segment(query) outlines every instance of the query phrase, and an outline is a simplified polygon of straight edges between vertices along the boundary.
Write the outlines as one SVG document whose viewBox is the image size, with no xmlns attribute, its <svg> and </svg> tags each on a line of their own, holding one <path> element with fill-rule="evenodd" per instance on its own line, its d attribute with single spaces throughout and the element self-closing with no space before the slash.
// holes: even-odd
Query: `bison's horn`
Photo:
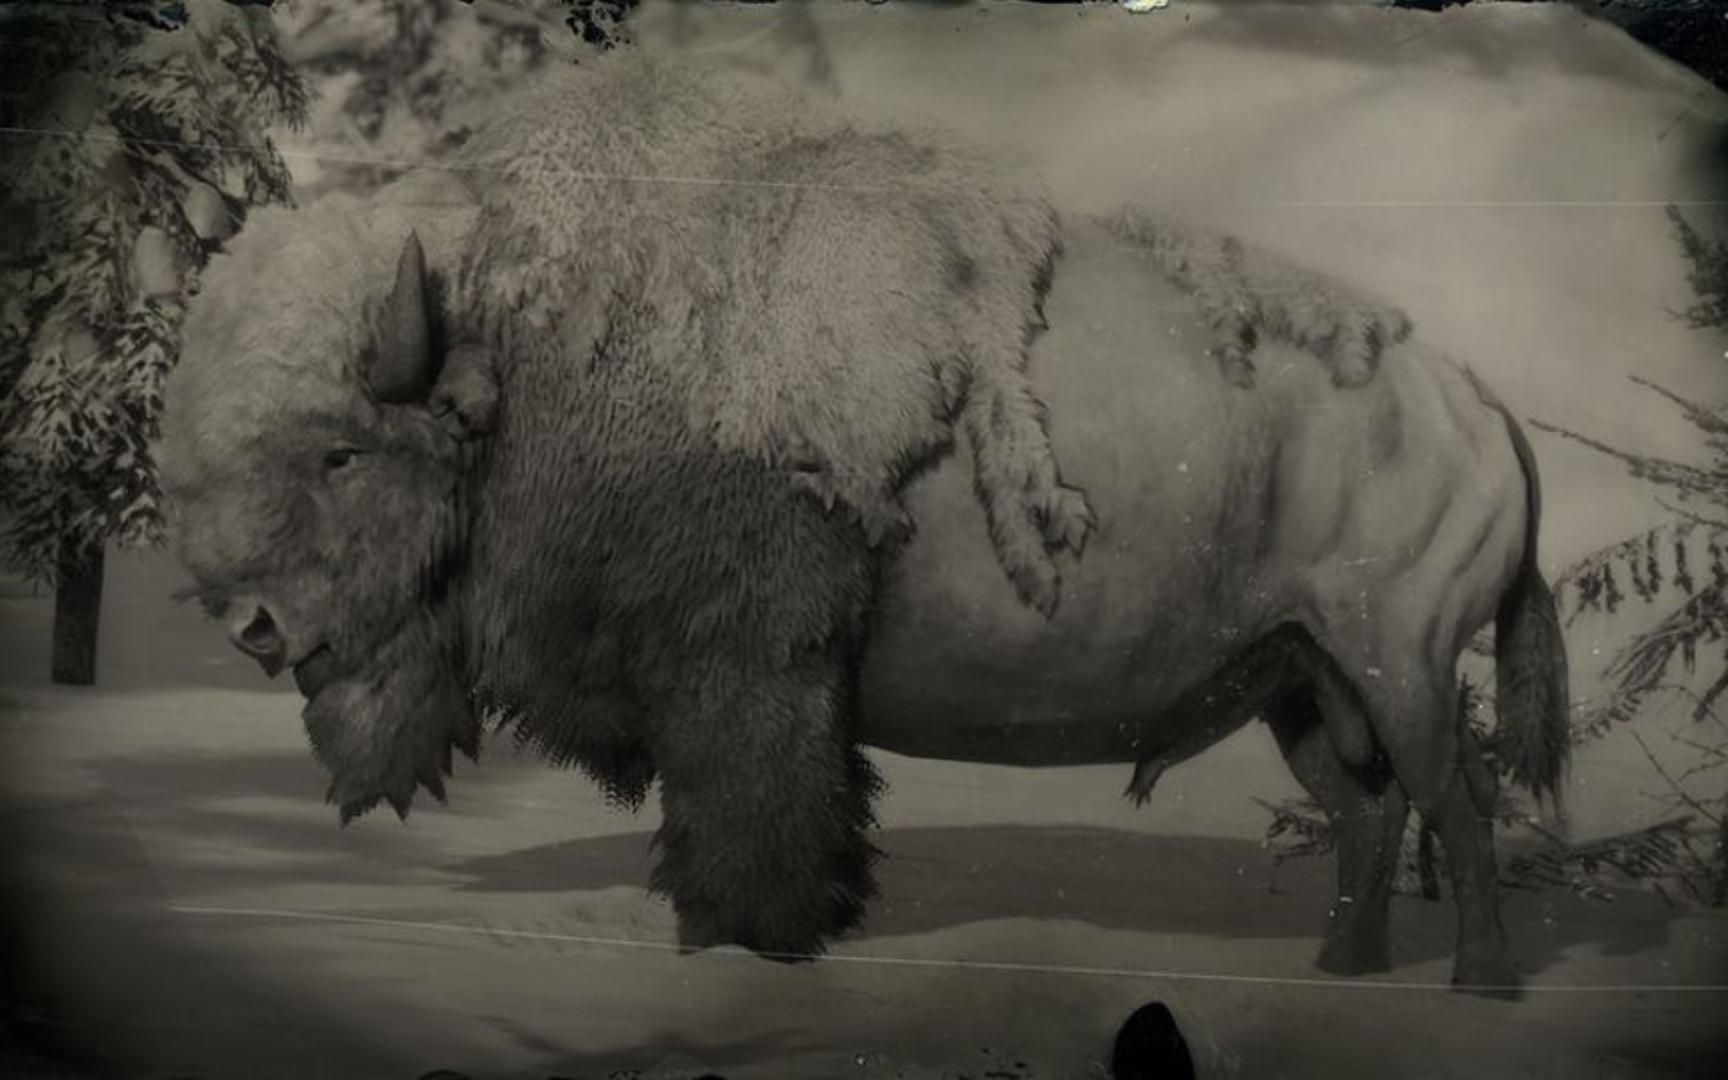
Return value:
<svg viewBox="0 0 1728 1080">
<path fill-rule="evenodd" d="M 368 375 L 373 392 L 380 401 L 393 403 L 425 401 L 433 382 L 427 279 L 424 251 L 416 233 L 410 231 L 398 261 L 395 282 L 379 314 L 375 357 Z"/>
</svg>

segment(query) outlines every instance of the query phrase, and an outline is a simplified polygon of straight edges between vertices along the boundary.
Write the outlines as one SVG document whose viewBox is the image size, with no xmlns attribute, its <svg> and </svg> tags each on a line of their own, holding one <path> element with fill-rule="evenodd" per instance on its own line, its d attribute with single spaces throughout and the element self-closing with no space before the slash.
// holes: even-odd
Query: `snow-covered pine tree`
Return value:
<svg viewBox="0 0 1728 1080">
<path fill-rule="evenodd" d="M 1664 789 L 1660 797 L 1696 827 L 1681 833 L 1669 869 L 1688 894 L 1715 907 L 1728 903 L 1728 634 L 1728 401 L 1693 401 L 1642 378 L 1631 381 L 1666 399 L 1697 433 L 1705 453 L 1701 464 L 1686 463 L 1625 451 L 1576 432 L 1540 423 L 1535 425 L 1620 460 L 1634 476 L 1656 485 L 1673 519 L 1662 526 L 1591 553 L 1564 573 L 1555 592 L 1569 621 L 1590 610 L 1613 613 L 1635 600 L 1662 611 L 1654 626 L 1634 637 L 1604 668 L 1610 691 L 1581 710 L 1574 724 L 1576 738 L 1584 742 L 1653 712 L 1663 701 L 1679 701 L 1690 714 L 1695 730 L 1677 738 L 1693 763 L 1674 772 L 1634 733 Z M 1719 334 L 1728 330 L 1728 243 L 1707 239 L 1673 206 L 1668 213 L 1688 263 L 1696 301 L 1677 314 L 1694 328 Z M 1703 783 L 1719 785 L 1721 797 L 1701 797 Z"/>
<path fill-rule="evenodd" d="M 414 163 L 431 161 L 461 145 L 473 129 L 496 112 L 499 99 L 547 64 L 575 62 L 629 41 L 626 23 L 638 0 L 300 0 L 279 19 L 285 55 L 319 88 L 322 100 L 310 127 L 318 143 L 363 148 L 353 161 L 323 160 L 309 192 L 331 187 L 365 190 L 389 181 Z"/>
<path fill-rule="evenodd" d="M 210 254 L 243 223 L 247 207 L 290 200 L 288 171 L 266 132 L 271 125 L 301 123 L 307 109 L 306 89 L 278 51 L 268 7 L 220 1 L 8 4 L 3 12 L 6 58 L 0 65 L 0 142 L 6 157 L 0 176 L 0 212 L 12 233 L 0 264 L 0 563 L 57 589 L 53 678 L 68 683 L 92 682 L 105 543 L 148 545 L 161 541 L 160 492 L 147 443 L 154 434 L 165 376 L 177 358 L 184 303 Z"/>
</svg>

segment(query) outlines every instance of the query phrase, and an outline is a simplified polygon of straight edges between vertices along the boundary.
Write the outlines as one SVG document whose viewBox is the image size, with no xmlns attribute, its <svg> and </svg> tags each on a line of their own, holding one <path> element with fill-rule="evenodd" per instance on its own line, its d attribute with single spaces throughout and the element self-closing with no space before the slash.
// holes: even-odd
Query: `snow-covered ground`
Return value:
<svg viewBox="0 0 1728 1080">
<path fill-rule="evenodd" d="M 80 1047 L 131 1046 L 168 1069 L 210 1077 L 410 1077 L 435 1067 L 462 1067 L 477 1077 L 600 1076 L 696 1062 L 734 1077 L 889 1077 L 1094 1076 L 1117 1023 L 1152 996 L 1175 1008 L 1207 1077 L 1685 1077 L 1717 1051 L 1728 961 L 1728 920 L 1625 891 L 1609 903 L 1554 893 L 1509 893 L 1505 908 L 1518 959 L 1537 989 L 1514 1005 L 1450 994 L 1451 905 L 1397 900 L 1394 972 L 1368 982 L 1325 978 L 1310 967 L 1329 896 L 1329 863 L 1304 861 L 1275 869 L 1257 840 L 1266 820 L 1252 801 L 1294 791 L 1263 732 L 1252 730 L 1165 777 L 1150 808 L 1136 813 L 1119 796 L 1126 772 L 1112 769 L 1019 770 L 882 759 L 892 787 L 882 806 L 883 892 L 864 931 L 821 965 L 787 969 L 731 950 L 687 958 L 673 952 L 670 911 L 644 893 L 653 810 L 634 817 L 610 811 L 578 775 L 550 770 L 497 745 L 459 771 L 448 808 L 423 802 L 403 825 L 386 813 L 339 830 L 297 723 L 298 700 L 243 664 L 198 615 L 160 602 L 176 578 L 163 560 L 119 560 L 113 568 L 101 690 L 52 689 L 42 682 L 49 613 L 42 600 L 0 600 L 7 668 L 0 700 L 7 867 L 26 886 L 25 926 L 90 1025 L 69 1033 Z M 1609 747 L 1581 763 L 1580 772 L 1619 790 L 1590 790 L 1590 800 L 1636 806 L 1637 760 Z"/>
<path fill-rule="evenodd" d="M 1329 897 L 1329 863 L 1273 864 L 1257 841 L 1267 819 L 1253 801 L 1295 792 L 1264 732 L 1252 729 L 1166 776 L 1143 812 L 1120 799 L 1126 769 L 1014 770 L 881 758 L 892 787 L 882 805 L 883 891 L 864 930 L 820 964 L 785 968 L 731 950 L 679 957 L 667 907 L 643 894 L 655 815 L 612 812 L 582 779 L 490 747 L 481 765 L 460 767 L 447 809 L 423 802 L 405 824 L 375 815 L 339 831 L 298 725 L 296 696 L 270 685 L 191 610 L 166 603 L 179 578 L 163 558 L 111 558 L 99 689 L 50 688 L 44 679 L 51 604 L 12 586 L 0 590 L 0 738 L 6 859 L 32 939 L 85 1022 L 67 1042 L 141 1054 L 165 1077 L 408 1077 L 441 1066 L 488 1077 L 696 1076 L 699 1065 L 740 1077 L 1097 1077 L 1119 1022 L 1154 996 L 1174 1008 L 1204 1077 L 1685 1077 L 1724 1073 L 1728 920 L 1630 891 L 1604 902 L 1555 893 L 1508 893 L 1505 916 L 1533 992 L 1514 1004 L 1449 994 L 1452 906 L 1398 900 L 1392 974 L 1376 980 L 1332 980 L 1311 968 Z M 644 47 L 722 50 L 834 88 L 866 109 L 936 118 L 1027 154 L 1073 209 L 1131 198 L 1174 206 L 1378 287 L 1413 310 L 1421 334 L 1470 360 L 1516 409 L 1636 448 L 1691 456 L 1697 448 L 1660 402 L 1625 383 L 1633 372 L 1704 397 L 1728 391 L 1722 341 L 1681 328 L 1667 313 L 1689 295 L 1662 203 L 1707 200 L 1723 191 L 1728 101 L 1610 29 L 1547 5 L 1479 5 L 1441 17 L 1342 6 L 1178 3 L 1144 16 L 1101 7 L 816 4 L 810 20 L 781 8 L 648 9 Z M 1537 435 L 1549 502 L 1543 561 L 1552 569 L 1657 518 L 1650 493 L 1586 452 Z M 1581 754 L 1569 796 L 1581 834 L 1649 820 L 1652 778 L 1626 739 L 1608 739 Z M 1572 636 L 1584 693 L 1594 648 L 1613 634 L 1590 624 Z"/>
</svg>

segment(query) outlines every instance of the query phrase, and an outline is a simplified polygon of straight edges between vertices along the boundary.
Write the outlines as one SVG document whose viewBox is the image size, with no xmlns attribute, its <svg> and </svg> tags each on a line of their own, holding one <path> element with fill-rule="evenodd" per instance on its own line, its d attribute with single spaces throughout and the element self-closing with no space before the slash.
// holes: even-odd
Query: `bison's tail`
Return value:
<svg viewBox="0 0 1728 1080">
<path fill-rule="evenodd" d="M 1557 812 L 1560 807 L 1560 785 L 1569 754 L 1568 662 L 1555 597 L 1536 562 L 1536 545 L 1541 508 L 1540 491 L 1533 451 L 1522 429 L 1504 407 L 1497 405 L 1504 417 L 1525 481 L 1528 514 L 1524 552 L 1518 574 L 1501 598 L 1496 619 L 1496 709 L 1498 716 L 1497 749 L 1515 781 L 1529 788 L 1538 798 L 1548 795 Z"/>
</svg>

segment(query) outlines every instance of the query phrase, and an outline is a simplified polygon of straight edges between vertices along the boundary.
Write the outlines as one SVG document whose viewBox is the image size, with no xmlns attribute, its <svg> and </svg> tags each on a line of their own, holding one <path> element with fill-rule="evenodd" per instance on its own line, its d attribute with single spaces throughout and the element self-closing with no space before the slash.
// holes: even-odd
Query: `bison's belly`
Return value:
<svg viewBox="0 0 1728 1080">
<path fill-rule="evenodd" d="M 1018 764 L 1077 764 L 1131 761 L 1148 742 L 1180 741 L 1185 718 L 1160 715 L 1175 695 L 1213 671 L 1244 639 L 1265 629 L 1279 602 L 1277 583 L 1265 580 L 1258 552 L 1271 453 L 1259 419 L 1234 405 L 1206 351 L 1196 318 L 1183 298 L 1124 250 L 1076 228 L 1047 307 L 1051 329 L 1036 347 L 1032 375 L 1051 416 L 1051 437 L 1066 479 L 1085 490 L 1099 520 L 1083 559 L 1065 562 L 1061 606 L 1050 622 L 1020 603 L 992 553 L 964 449 L 910 489 L 906 500 L 919 531 L 886 575 L 863 672 L 864 737 L 872 745 L 913 756 Z"/>
<path fill-rule="evenodd" d="M 1250 605 L 1205 586 L 1209 578 L 1221 586 L 1229 568 L 1192 536 L 1120 515 L 1117 499 L 1102 503 L 1100 528 L 1082 561 L 1066 563 L 1061 605 L 1050 622 L 1019 602 L 993 556 L 969 483 L 970 463 L 951 462 L 921 485 L 911 499 L 920 533 L 891 569 L 880 597 L 862 675 L 863 738 L 871 745 L 910 756 L 1007 764 L 1050 765 L 1133 761 L 1145 745 L 1184 742 L 1180 727 L 1205 719 L 1165 716 L 1162 709 L 1181 691 L 1213 671 L 1258 623 Z"/>
</svg>

